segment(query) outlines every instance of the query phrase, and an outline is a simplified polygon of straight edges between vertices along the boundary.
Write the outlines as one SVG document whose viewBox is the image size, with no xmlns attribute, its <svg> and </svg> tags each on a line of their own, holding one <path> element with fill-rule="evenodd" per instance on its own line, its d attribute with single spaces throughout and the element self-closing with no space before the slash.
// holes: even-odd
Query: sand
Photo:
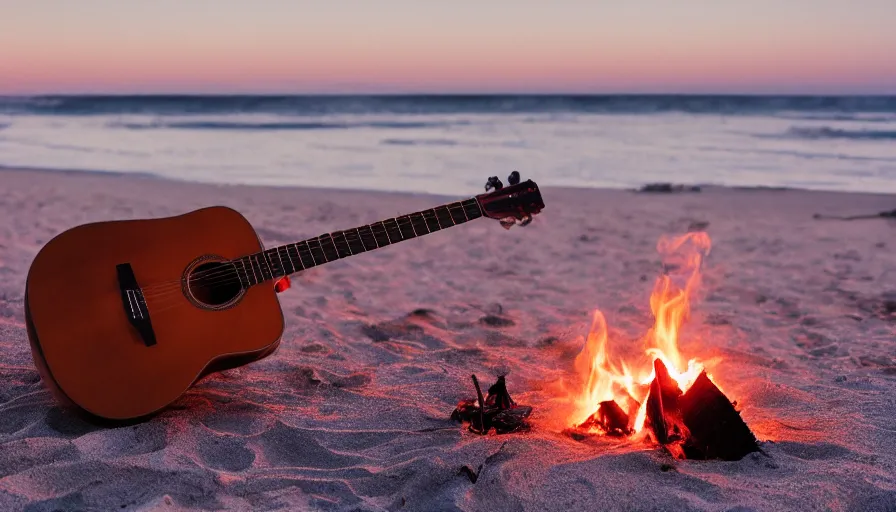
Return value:
<svg viewBox="0 0 896 512">
<path fill-rule="evenodd" d="M 812 213 L 864 213 L 896 208 L 895 196 L 778 190 L 705 188 L 701 193 L 643 194 L 616 190 L 544 189 L 545 210 L 531 226 L 506 230 L 486 219 L 312 269 L 293 278 L 293 287 L 279 296 L 288 322 L 280 349 L 268 359 L 205 379 L 168 410 L 141 424 L 118 428 L 95 426 L 56 404 L 33 367 L 24 324 L 23 289 L 30 262 L 42 245 L 65 228 L 91 221 L 174 215 L 211 204 L 225 204 L 245 213 L 267 245 L 285 243 L 441 204 L 455 198 L 409 194 L 189 184 L 136 176 L 5 170 L 0 171 L 0 510 L 147 510 L 192 509 L 265 510 L 896 510 L 896 224 L 881 219 L 851 222 L 812 220 Z M 695 222 L 705 222 L 714 247 L 705 264 L 703 287 L 680 345 L 685 355 L 717 360 L 713 374 L 759 439 L 763 450 L 736 462 L 675 461 L 654 446 L 602 438 L 573 439 L 558 428 L 556 382 L 568 378 L 596 307 L 606 312 L 614 340 L 637 339 L 652 323 L 647 299 L 660 267 L 655 245 L 661 235 L 685 232 Z M 458 400 L 472 397 L 471 372 L 488 382 L 502 372 L 516 401 L 535 406 L 530 433 L 479 437 L 447 419 Z M 479 474 L 475 485 L 462 469 L 465 465 Z"/>
</svg>

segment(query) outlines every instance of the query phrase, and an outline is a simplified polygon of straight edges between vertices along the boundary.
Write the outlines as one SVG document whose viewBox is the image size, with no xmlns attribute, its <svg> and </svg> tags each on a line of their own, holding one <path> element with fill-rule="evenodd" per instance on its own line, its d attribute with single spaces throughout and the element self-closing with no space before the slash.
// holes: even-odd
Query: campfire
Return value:
<svg viewBox="0 0 896 512">
<path fill-rule="evenodd" d="M 638 357 L 622 359 L 612 357 L 609 348 L 607 323 L 600 310 L 594 313 L 592 326 L 584 347 L 575 360 L 575 369 L 583 379 L 583 386 L 575 397 L 574 411 L 567 420 L 574 435 L 600 435 L 649 439 L 659 444 L 676 458 L 737 460 L 758 449 L 756 440 L 736 409 L 715 383 L 700 361 L 686 358 L 679 351 L 679 332 L 689 316 L 691 299 L 699 284 L 702 264 L 711 247 L 710 237 L 704 232 L 692 232 L 680 237 L 660 239 L 657 248 L 663 258 L 664 272 L 657 280 L 650 298 L 650 306 L 656 322 L 643 338 L 644 350 Z"/>
</svg>

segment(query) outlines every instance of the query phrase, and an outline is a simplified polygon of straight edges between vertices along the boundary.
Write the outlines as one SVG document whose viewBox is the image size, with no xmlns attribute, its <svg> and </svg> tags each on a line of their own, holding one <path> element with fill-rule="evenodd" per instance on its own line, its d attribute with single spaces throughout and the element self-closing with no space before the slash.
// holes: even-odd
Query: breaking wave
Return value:
<svg viewBox="0 0 896 512">
<path fill-rule="evenodd" d="M 896 115 L 890 114 L 860 112 L 850 113 L 827 113 L 808 112 L 804 113 L 790 113 L 778 115 L 784 119 L 802 121 L 820 121 L 837 122 L 852 121 L 868 123 L 887 123 L 896 122 Z"/>
<path fill-rule="evenodd" d="M 133 130 L 177 129 L 184 130 L 207 130 L 268 131 L 291 130 L 299 131 L 304 130 L 342 130 L 362 128 L 387 129 L 416 129 L 438 127 L 443 127 L 468 123 L 454 122 L 394 121 L 332 122 L 307 122 L 285 121 L 263 122 L 225 121 L 155 121 L 151 122 L 122 122 L 108 123 L 109 127 Z"/>
<path fill-rule="evenodd" d="M 388 145 L 409 146 L 455 146 L 459 144 L 457 141 L 449 139 L 383 139 L 380 144 Z"/>
<path fill-rule="evenodd" d="M 896 139 L 896 130 L 855 130 L 841 129 L 824 126 L 820 127 L 791 127 L 787 132 L 787 136 L 804 139 L 837 139 L 860 140 L 883 140 Z"/>
</svg>

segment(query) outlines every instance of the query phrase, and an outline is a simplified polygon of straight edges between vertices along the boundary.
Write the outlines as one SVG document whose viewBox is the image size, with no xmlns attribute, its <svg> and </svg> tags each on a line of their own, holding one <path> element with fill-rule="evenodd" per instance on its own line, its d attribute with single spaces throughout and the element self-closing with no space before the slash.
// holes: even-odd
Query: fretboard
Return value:
<svg viewBox="0 0 896 512">
<path fill-rule="evenodd" d="M 482 211 L 476 198 L 465 200 L 351 229 L 326 234 L 299 242 L 280 246 L 232 260 L 242 283 L 246 287 L 281 277 L 342 258 L 362 253 L 460 224 L 481 217 Z"/>
</svg>

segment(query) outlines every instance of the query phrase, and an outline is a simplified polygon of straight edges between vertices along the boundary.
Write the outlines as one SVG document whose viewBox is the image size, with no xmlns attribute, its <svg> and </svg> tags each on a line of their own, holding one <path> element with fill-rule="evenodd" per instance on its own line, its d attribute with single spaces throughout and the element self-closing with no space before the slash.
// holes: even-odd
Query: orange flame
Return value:
<svg viewBox="0 0 896 512">
<path fill-rule="evenodd" d="M 646 416 L 646 400 L 650 382 L 654 379 L 653 361 L 660 358 L 683 392 L 691 386 L 703 369 L 703 365 L 694 359 L 685 361 L 679 350 L 678 341 L 682 325 L 689 317 L 691 299 L 700 281 L 700 272 L 704 258 L 711 250 L 711 240 L 705 232 L 694 232 L 678 237 L 660 239 L 656 248 L 663 258 L 665 272 L 657 279 L 649 302 L 656 322 L 643 339 L 645 347 L 644 356 L 631 361 L 612 362 L 608 352 L 608 333 L 606 320 L 599 310 L 595 311 L 591 329 L 582 350 L 575 359 L 575 369 L 585 382 L 581 391 L 574 399 L 574 409 L 568 420 L 574 426 L 580 425 L 598 411 L 600 402 L 613 400 L 634 419 L 629 426 L 636 433 L 643 429 Z M 683 286 L 674 282 L 683 277 Z"/>
</svg>

